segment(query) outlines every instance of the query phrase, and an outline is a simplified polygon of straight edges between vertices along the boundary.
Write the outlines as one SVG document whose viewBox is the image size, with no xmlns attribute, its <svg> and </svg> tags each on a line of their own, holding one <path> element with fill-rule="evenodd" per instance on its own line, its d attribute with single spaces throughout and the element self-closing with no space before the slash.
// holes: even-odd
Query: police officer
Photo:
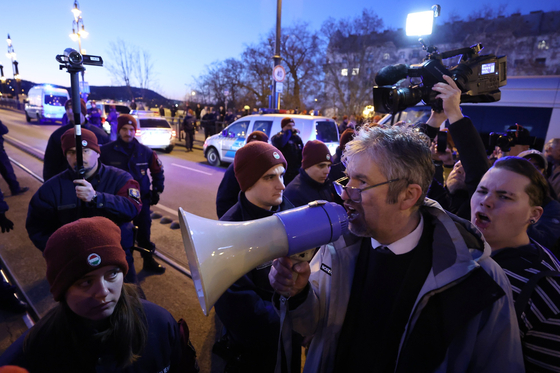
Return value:
<svg viewBox="0 0 560 373">
<path fill-rule="evenodd" d="M 30 238 L 37 248 L 43 251 L 50 236 L 60 227 L 83 217 L 104 216 L 111 220 L 121 228 L 121 245 L 125 251 L 130 270 L 124 280 L 133 283 L 137 282 L 133 258 L 130 249 L 133 245 L 132 219 L 140 212 L 141 208 L 139 185 L 129 173 L 113 167 L 103 165 L 98 161 L 100 150 L 97 140 L 93 132 L 82 128 L 83 166 L 86 171 L 82 180 L 77 172 L 75 129 L 71 128 L 65 132 L 61 139 L 62 153 L 66 156 L 69 167 L 63 172 L 52 177 L 41 186 L 30 201 L 26 223 L 26 228 Z"/>
<path fill-rule="evenodd" d="M 298 134 L 299 132 L 295 127 L 295 121 L 291 118 L 287 117 L 282 119 L 281 124 L 282 131 L 272 137 L 271 144 L 281 151 L 287 161 L 288 167 L 284 176 L 284 185 L 288 185 L 299 173 L 299 170 L 301 166 L 302 158 L 303 143 Z"/>
<path fill-rule="evenodd" d="M 95 101 L 91 101 L 91 105 L 90 109 L 87 110 L 88 118 L 89 122 L 93 125 L 97 127 L 101 127 L 101 118 L 102 114 L 100 109 L 96 106 L 96 102 Z"/>
<path fill-rule="evenodd" d="M 30 187 L 21 187 L 14 172 L 13 168 L 6 152 L 4 148 L 4 140 L 3 136 L 9 132 L 9 130 L 0 120 L 0 173 L 5 180 L 8 184 L 12 195 L 13 196 L 26 192 Z"/>
<path fill-rule="evenodd" d="M 160 194 L 164 191 L 164 178 L 163 165 L 153 150 L 139 143 L 135 136 L 137 125 L 136 119 L 131 115 L 122 113 L 117 120 L 117 130 L 118 136 L 117 140 L 105 145 L 101 148 L 101 162 L 107 165 L 113 166 L 129 172 L 140 185 L 142 204 L 142 209 L 139 214 L 134 220 L 134 224 L 138 227 L 137 240 L 139 246 L 148 250 L 150 253 L 142 252 L 144 263 L 143 269 L 157 273 L 165 273 L 165 267 L 155 261 L 153 254 L 156 247 L 150 240 L 151 230 L 150 206 L 158 203 Z"/>
</svg>

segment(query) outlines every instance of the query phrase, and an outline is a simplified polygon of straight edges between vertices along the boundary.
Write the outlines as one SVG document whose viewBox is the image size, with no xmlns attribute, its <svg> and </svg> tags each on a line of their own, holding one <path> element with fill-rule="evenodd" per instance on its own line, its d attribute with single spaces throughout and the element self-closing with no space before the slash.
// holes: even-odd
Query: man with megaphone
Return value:
<svg viewBox="0 0 560 373">
<path fill-rule="evenodd" d="M 348 216 L 350 231 L 360 237 L 357 241 L 342 237 L 335 242 L 322 247 L 310 263 L 302 262 L 295 265 L 288 257 L 276 259 L 268 277 L 275 291 L 275 306 L 288 310 L 295 331 L 313 338 L 307 355 L 304 372 L 505 372 L 524 372 L 519 334 L 508 281 L 503 271 L 490 257 L 490 248 L 476 228 L 468 222 L 447 213 L 435 202 L 425 198 L 434 173 L 430 150 L 422 134 L 406 128 L 362 128 L 354 139 L 347 144 L 343 157 L 348 178 L 339 182 L 336 188 L 343 200 Z M 450 109 L 444 99 L 444 108 L 451 121 Z M 299 275 L 293 281 L 292 270 Z"/>
<path fill-rule="evenodd" d="M 280 320 L 273 307 L 271 301 L 274 292 L 269 283 L 268 276 L 271 262 L 267 262 L 252 270 L 233 284 L 219 299 L 215 305 L 216 312 L 225 327 L 225 334 L 215 345 L 213 351 L 228 362 L 227 371 L 254 372 L 273 372 L 276 364 Z M 269 217 L 276 213 L 294 208 L 293 204 L 283 196 L 284 187 L 283 178 L 287 165 L 284 155 L 276 148 L 264 141 L 251 141 L 236 152 L 233 165 L 235 176 L 241 189 L 237 202 L 219 221 L 247 221 Z M 292 373 L 301 370 L 301 336 L 294 332 L 292 336 L 293 352 L 290 360 Z"/>
</svg>

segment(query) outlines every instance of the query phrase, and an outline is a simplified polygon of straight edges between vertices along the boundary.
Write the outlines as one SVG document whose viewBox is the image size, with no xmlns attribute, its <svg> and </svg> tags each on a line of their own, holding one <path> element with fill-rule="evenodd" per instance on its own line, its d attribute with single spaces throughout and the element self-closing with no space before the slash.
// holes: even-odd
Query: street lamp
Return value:
<svg viewBox="0 0 560 373">
<path fill-rule="evenodd" d="M 7 41 L 8 47 L 8 51 L 7 56 L 11 59 L 13 70 L 13 77 L 16 81 L 16 85 L 15 96 L 17 108 L 19 109 L 19 92 L 21 91 L 20 84 L 20 78 L 18 64 L 19 64 L 17 60 L 16 61 L 16 56 L 12 41 L 10 36 L 8 33 Z"/>
<path fill-rule="evenodd" d="M 6 83 L 6 79 L 4 75 L 3 69 L 3 65 L 0 64 L 0 96 L 3 96 L 4 86 L 5 81 Z"/>
<path fill-rule="evenodd" d="M 73 9 L 71 11 L 74 16 L 72 23 L 72 32 L 69 37 L 74 41 L 78 41 L 80 54 L 84 55 L 87 52 L 81 46 L 81 39 L 86 38 L 89 34 L 85 29 L 82 16 L 81 18 L 81 11 L 77 0 L 75 0 Z M 84 71 L 81 72 L 82 82 L 81 93 L 85 101 L 87 98 L 87 93 L 83 92 L 85 89 L 85 83 Z"/>
<path fill-rule="evenodd" d="M 74 41 L 78 41 L 79 45 L 79 50 L 81 54 L 85 54 L 81 47 L 81 39 L 86 38 L 89 34 L 85 29 L 83 21 L 81 14 L 82 13 L 79 9 L 79 5 L 77 1 L 78 0 L 74 0 L 74 8 L 71 10 L 74 16 L 74 20 L 72 22 L 72 32 L 69 37 Z"/>
</svg>

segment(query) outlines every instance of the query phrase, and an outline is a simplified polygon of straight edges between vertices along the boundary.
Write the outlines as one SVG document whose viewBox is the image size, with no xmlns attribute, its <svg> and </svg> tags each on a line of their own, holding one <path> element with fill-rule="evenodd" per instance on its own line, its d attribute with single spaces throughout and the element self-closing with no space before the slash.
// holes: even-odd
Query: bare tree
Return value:
<svg viewBox="0 0 560 373">
<path fill-rule="evenodd" d="M 117 39 L 117 42 L 110 42 L 110 48 L 108 52 L 109 57 L 106 61 L 105 65 L 115 80 L 128 88 L 131 97 L 133 97 L 132 90 L 132 79 L 134 78 L 138 87 L 143 89 L 147 89 L 151 87 L 154 75 L 154 65 L 149 52 L 138 47 L 121 39 Z"/>
<path fill-rule="evenodd" d="M 327 46 L 324 58 L 326 62 L 323 67 L 325 75 L 324 81 L 325 87 L 325 104 L 342 109 L 342 114 L 356 114 L 361 112 L 366 104 L 371 101 L 371 88 L 373 84 L 375 74 L 379 68 L 379 64 L 386 64 L 375 47 L 373 39 L 383 26 L 383 22 L 373 10 L 364 9 L 360 15 L 355 17 L 337 20 L 330 18 L 324 22 L 321 28 L 321 35 Z"/>
<path fill-rule="evenodd" d="M 320 77 L 321 71 L 321 42 L 316 32 L 310 31 L 308 23 L 300 22 L 292 26 L 283 29 L 281 39 L 281 55 L 283 60 L 282 65 L 286 68 L 286 72 L 291 81 L 290 87 L 284 90 L 284 106 L 294 108 L 303 108 L 302 103 L 316 90 L 317 84 L 321 81 Z M 272 46 L 275 41 L 275 35 L 271 32 L 268 37 L 269 44 Z"/>
<path fill-rule="evenodd" d="M 247 47 L 242 54 L 242 62 L 244 69 L 244 73 L 243 86 L 247 92 L 246 98 L 251 106 L 260 105 L 264 107 L 268 106 L 268 98 L 271 93 L 270 89 L 272 69 L 272 61 L 271 57 L 274 53 L 274 49 L 267 40 L 262 40 L 258 43 Z"/>
</svg>

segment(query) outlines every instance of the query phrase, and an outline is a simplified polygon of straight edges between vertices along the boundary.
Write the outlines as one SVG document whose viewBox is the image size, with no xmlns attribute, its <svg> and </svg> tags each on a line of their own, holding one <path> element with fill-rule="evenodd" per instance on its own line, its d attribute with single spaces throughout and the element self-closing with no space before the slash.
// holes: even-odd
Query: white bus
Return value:
<svg viewBox="0 0 560 373">
<path fill-rule="evenodd" d="M 25 107 L 25 114 L 27 122 L 31 122 L 32 119 L 36 119 L 39 124 L 46 120 L 53 121 L 60 121 L 65 113 L 65 109 L 64 106 L 69 97 L 68 91 L 66 89 L 56 88 L 48 84 L 44 84 L 35 86 L 28 91 L 28 98 Z"/>
</svg>

